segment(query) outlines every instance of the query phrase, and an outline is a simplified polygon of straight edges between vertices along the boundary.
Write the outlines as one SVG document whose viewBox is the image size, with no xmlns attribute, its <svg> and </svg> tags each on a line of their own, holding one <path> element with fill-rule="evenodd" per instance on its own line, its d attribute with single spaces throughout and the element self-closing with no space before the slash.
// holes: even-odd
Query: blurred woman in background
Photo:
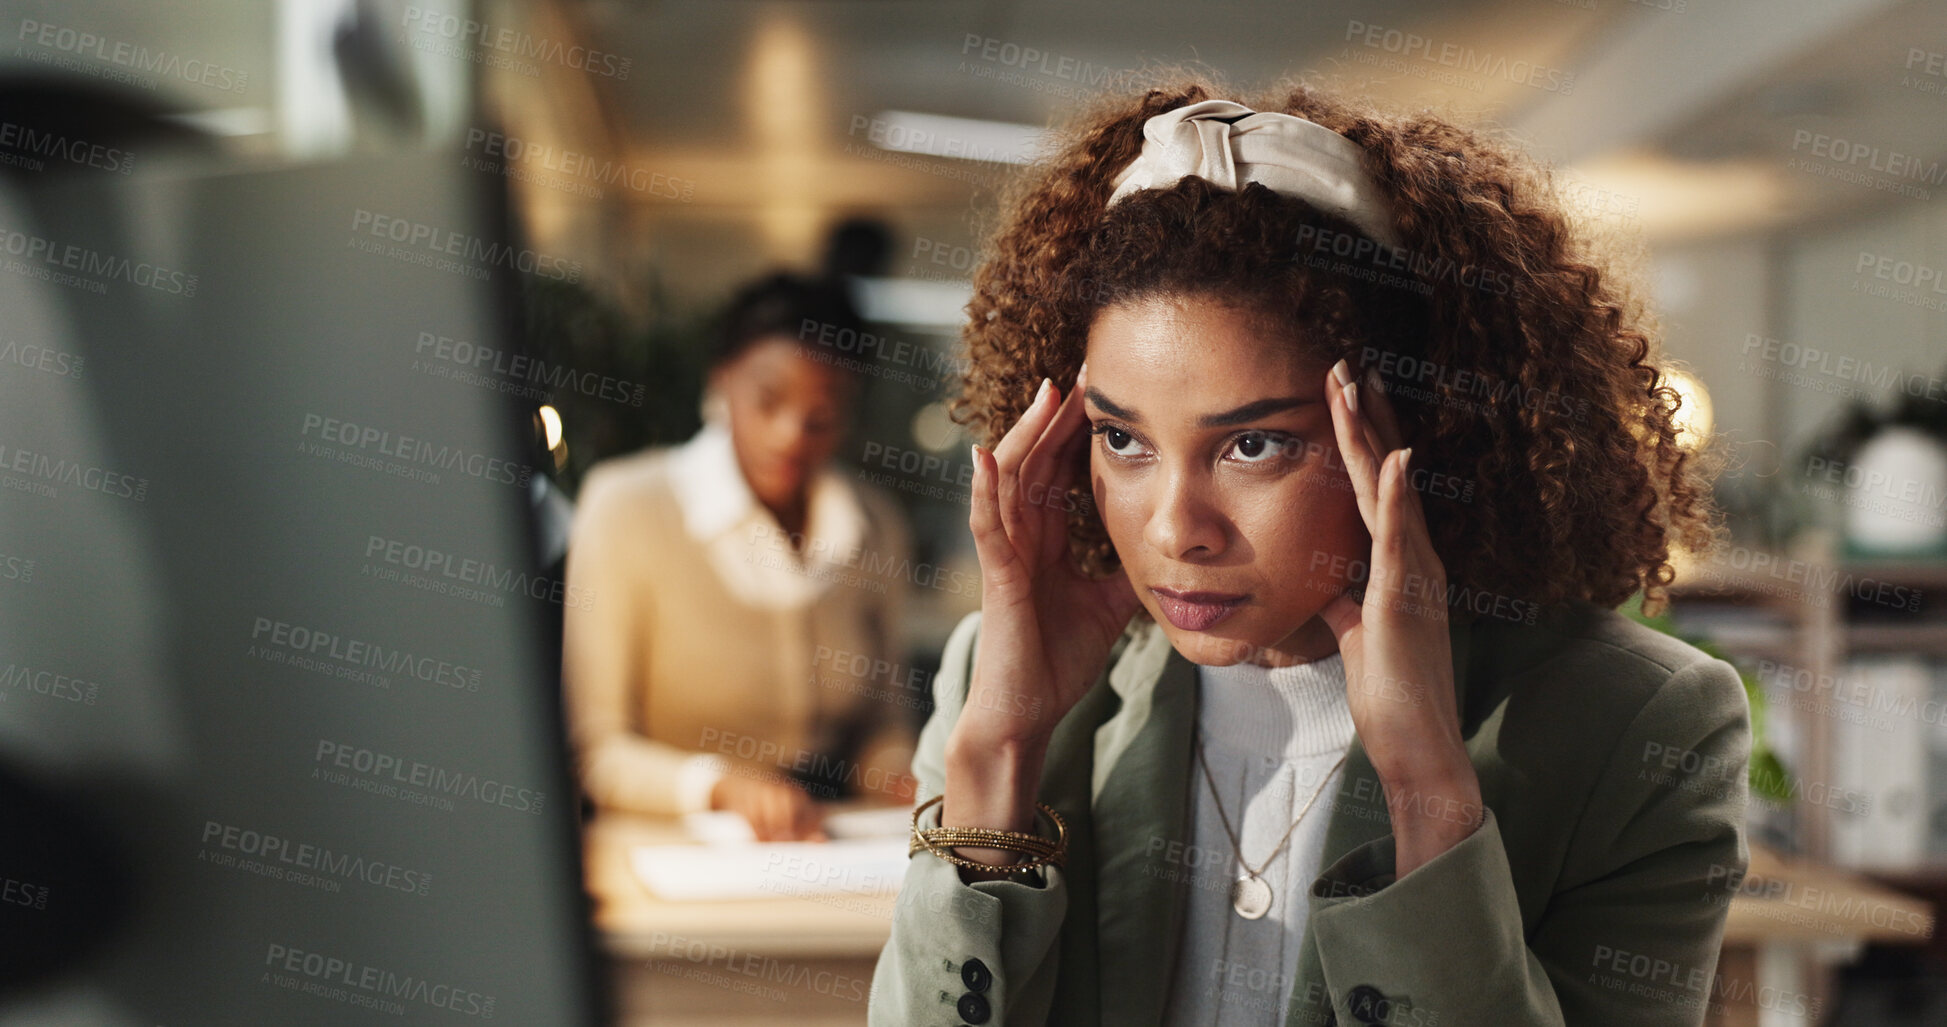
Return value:
<svg viewBox="0 0 1947 1027">
<path fill-rule="evenodd" d="M 824 361 L 818 338 L 858 326 L 857 316 L 838 283 L 778 274 L 749 285 L 736 296 L 720 324 L 705 396 L 705 426 L 689 442 L 614 458 L 592 468 L 582 488 L 567 564 L 567 581 L 593 600 L 567 612 L 564 630 L 564 690 L 584 788 L 599 808 L 667 815 L 711 809 L 740 812 L 762 840 L 822 837 L 816 800 L 855 796 L 910 801 L 912 725 L 869 669 L 896 665 L 909 532 L 895 503 L 828 465 L 846 430 L 857 387 L 849 374 Z"/>
</svg>

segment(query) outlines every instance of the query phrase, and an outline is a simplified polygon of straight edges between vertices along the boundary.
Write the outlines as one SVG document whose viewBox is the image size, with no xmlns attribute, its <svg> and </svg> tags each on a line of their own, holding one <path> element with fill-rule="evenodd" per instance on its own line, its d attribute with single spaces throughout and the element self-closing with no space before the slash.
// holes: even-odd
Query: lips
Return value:
<svg viewBox="0 0 1947 1027">
<path fill-rule="evenodd" d="M 1160 608 L 1166 618 L 1178 629 L 1192 631 L 1206 631 L 1227 617 L 1247 599 L 1248 595 L 1199 591 L 1182 591 L 1160 587 L 1151 587 L 1150 591 L 1156 596 Z"/>
</svg>

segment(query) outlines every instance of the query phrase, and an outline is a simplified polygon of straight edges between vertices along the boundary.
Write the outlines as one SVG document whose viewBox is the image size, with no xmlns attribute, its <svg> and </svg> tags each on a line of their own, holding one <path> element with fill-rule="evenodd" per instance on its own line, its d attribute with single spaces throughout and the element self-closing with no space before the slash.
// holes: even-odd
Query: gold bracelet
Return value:
<svg viewBox="0 0 1947 1027">
<path fill-rule="evenodd" d="M 1037 803 L 1036 808 L 1047 816 L 1055 826 L 1057 837 L 1052 840 L 1033 834 L 982 828 L 920 828 L 919 822 L 925 811 L 943 800 L 943 796 L 935 796 L 915 809 L 912 820 L 914 840 L 909 847 L 909 857 L 923 848 L 954 865 L 985 871 L 1007 873 L 1032 869 L 1045 865 L 1063 866 L 1066 853 L 1066 823 L 1055 810 L 1044 803 Z M 989 864 L 961 857 L 951 851 L 954 846 L 984 847 L 1006 849 L 1034 857 L 1029 861 L 1007 864 Z"/>
<path fill-rule="evenodd" d="M 909 857 L 922 849 L 972 847 L 1002 849 L 1056 861 L 1063 855 L 1057 847 L 1041 838 L 1031 842 L 1019 834 L 941 828 L 925 830 L 923 839 L 916 837 L 909 845 Z"/>
<path fill-rule="evenodd" d="M 1056 843 L 1040 837 L 987 829 L 961 828 L 922 828 L 921 835 L 933 844 L 947 847 L 976 846 L 1010 849 L 1034 855 L 1053 855 L 1059 851 Z M 924 847 L 921 839 L 916 837 L 912 844 L 916 847 Z"/>
</svg>

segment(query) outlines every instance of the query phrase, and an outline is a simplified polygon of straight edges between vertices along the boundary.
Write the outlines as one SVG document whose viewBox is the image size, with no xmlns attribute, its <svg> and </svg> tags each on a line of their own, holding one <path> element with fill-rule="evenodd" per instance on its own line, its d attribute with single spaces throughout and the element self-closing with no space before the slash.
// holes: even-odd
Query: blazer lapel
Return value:
<svg viewBox="0 0 1947 1027">
<path fill-rule="evenodd" d="M 1119 713 L 1100 725 L 1095 734 L 1094 821 L 1100 901 L 1097 938 L 1100 1023 L 1121 1026 L 1159 1023 L 1180 935 L 1188 882 L 1154 855 L 1155 847 L 1185 840 L 1191 745 L 1197 702 L 1196 667 L 1176 653 L 1161 630 L 1150 624 L 1135 638 L 1111 675 L 1110 684 L 1123 702 Z"/>
</svg>

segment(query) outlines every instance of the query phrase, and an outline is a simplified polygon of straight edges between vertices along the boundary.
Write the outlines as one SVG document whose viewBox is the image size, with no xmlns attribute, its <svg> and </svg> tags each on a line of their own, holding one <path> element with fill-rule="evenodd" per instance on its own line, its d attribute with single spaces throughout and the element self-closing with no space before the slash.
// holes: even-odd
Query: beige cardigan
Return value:
<svg viewBox="0 0 1947 1027">
<path fill-rule="evenodd" d="M 598 806 L 657 814 L 675 814 L 698 806 L 681 785 L 694 780 L 698 754 L 714 754 L 721 772 L 784 780 L 795 770 L 822 769 L 869 793 L 911 789 L 912 698 L 924 694 L 926 682 L 904 686 L 898 618 L 911 569 L 909 537 L 901 513 L 888 498 L 828 468 L 815 480 L 802 556 L 744 485 L 721 429 L 708 428 L 690 443 L 607 460 L 591 470 L 581 490 L 567 559 L 566 582 L 593 600 L 564 611 L 564 697 L 583 787 Z M 846 736 L 861 740 L 856 761 L 835 750 Z"/>
</svg>

